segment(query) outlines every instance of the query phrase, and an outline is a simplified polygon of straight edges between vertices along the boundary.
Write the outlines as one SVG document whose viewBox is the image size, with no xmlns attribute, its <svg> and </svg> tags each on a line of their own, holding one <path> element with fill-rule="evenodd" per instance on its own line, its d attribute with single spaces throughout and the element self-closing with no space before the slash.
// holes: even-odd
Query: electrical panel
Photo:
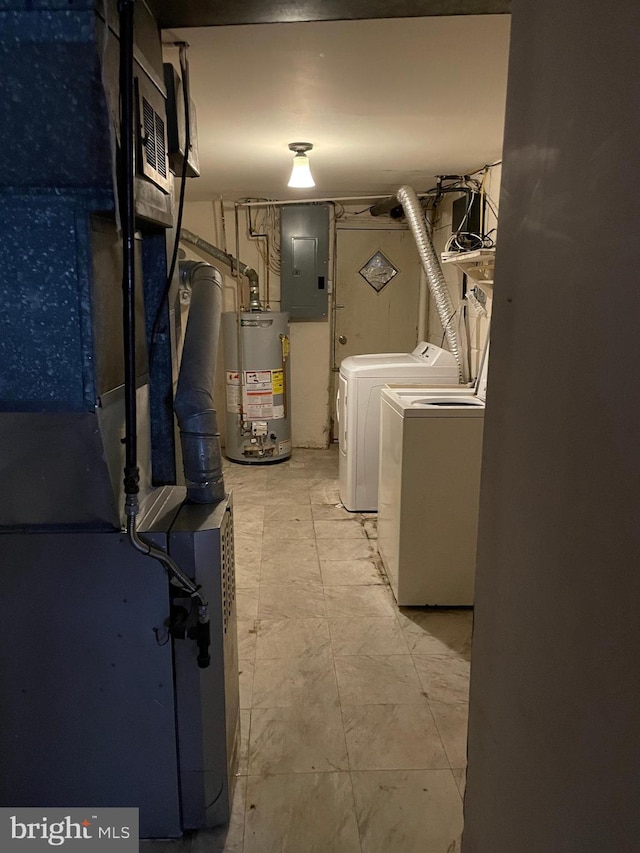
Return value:
<svg viewBox="0 0 640 853">
<path fill-rule="evenodd" d="M 281 309 L 289 313 L 290 320 L 324 320 L 328 318 L 329 271 L 329 239 L 330 205 L 325 203 L 284 205 L 281 210 Z"/>
</svg>

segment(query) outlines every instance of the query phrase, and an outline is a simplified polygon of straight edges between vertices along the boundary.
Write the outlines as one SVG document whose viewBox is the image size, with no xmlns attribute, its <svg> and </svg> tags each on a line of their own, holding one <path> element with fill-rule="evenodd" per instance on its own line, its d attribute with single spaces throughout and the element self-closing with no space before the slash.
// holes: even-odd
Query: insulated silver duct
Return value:
<svg viewBox="0 0 640 853">
<path fill-rule="evenodd" d="M 262 306 L 259 293 L 259 281 L 257 272 L 236 259 L 233 255 L 222 250 L 195 234 L 183 228 L 180 232 L 180 240 L 191 245 L 205 254 L 214 258 L 230 268 L 232 272 L 238 270 L 240 274 L 246 277 L 249 283 L 250 299 L 249 310 L 254 311 L 262 311 Z"/>
<path fill-rule="evenodd" d="M 450 350 L 457 361 L 460 381 L 465 382 L 464 367 L 460 344 L 456 329 L 452 324 L 455 311 L 438 259 L 435 249 L 427 231 L 423 212 L 414 189 L 405 185 L 398 189 L 396 196 L 402 207 L 414 237 L 423 269 L 435 300 L 439 315 Z"/>
<path fill-rule="evenodd" d="M 178 419 L 188 500 L 196 503 L 215 504 L 224 499 L 225 493 L 217 416 L 214 407 L 214 389 L 222 304 L 222 276 L 215 268 L 204 262 L 182 261 L 180 265 L 180 279 L 191 286 L 191 299 L 174 407 Z"/>
</svg>

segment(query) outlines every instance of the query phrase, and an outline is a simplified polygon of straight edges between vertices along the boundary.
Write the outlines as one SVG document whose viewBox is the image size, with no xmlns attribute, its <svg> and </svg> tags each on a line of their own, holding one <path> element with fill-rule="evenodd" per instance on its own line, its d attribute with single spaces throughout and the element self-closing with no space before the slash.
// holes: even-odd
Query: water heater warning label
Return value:
<svg viewBox="0 0 640 853">
<path fill-rule="evenodd" d="M 244 371 L 243 406 L 245 415 L 249 420 L 260 419 L 273 419 L 273 406 L 272 373 L 269 369 L 259 371 Z"/>
<path fill-rule="evenodd" d="M 284 377 L 283 370 L 282 369 L 278 370 L 272 370 L 272 385 L 273 395 L 284 394 Z"/>
<path fill-rule="evenodd" d="M 264 370 L 262 371 L 245 371 L 244 374 L 245 385 L 250 388 L 264 390 L 271 390 L 272 370 Z"/>
<path fill-rule="evenodd" d="M 239 414 L 241 401 L 239 372 L 226 371 L 226 397 L 227 411 L 231 413 Z"/>
<path fill-rule="evenodd" d="M 226 393 L 227 411 L 238 414 L 242 400 L 243 413 L 248 420 L 264 419 L 269 420 L 284 418 L 284 378 L 282 369 L 273 370 L 243 371 L 242 389 L 240 383 L 240 377 L 238 372 L 226 371 Z"/>
</svg>

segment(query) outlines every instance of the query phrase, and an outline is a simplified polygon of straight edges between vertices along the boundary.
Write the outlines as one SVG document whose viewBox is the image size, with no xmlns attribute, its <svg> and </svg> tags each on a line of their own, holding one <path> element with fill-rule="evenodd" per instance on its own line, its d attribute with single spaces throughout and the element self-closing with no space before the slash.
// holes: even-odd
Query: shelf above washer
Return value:
<svg viewBox="0 0 640 853">
<path fill-rule="evenodd" d="M 481 284 L 493 285 L 493 280 L 495 260 L 495 248 L 481 249 L 468 252 L 447 252 L 441 254 L 441 259 L 443 264 L 453 264 L 462 270 L 468 277 Z"/>
</svg>

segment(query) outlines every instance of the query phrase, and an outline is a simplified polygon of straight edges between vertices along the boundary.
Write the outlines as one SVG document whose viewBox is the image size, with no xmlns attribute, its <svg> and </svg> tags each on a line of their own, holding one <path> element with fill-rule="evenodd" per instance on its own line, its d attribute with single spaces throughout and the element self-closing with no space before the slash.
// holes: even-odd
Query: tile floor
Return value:
<svg viewBox="0 0 640 853">
<path fill-rule="evenodd" d="M 142 841 L 141 851 L 187 853 L 459 853 L 466 758 L 466 732 L 471 629 L 470 611 L 430 612 L 415 608 L 398 608 L 376 557 L 376 514 L 352 514 L 340 507 L 337 489 L 337 452 L 330 450 L 295 450 L 290 462 L 260 468 L 226 464 L 225 479 L 234 496 L 241 701 L 242 748 L 231 823 L 228 829 L 198 832 L 178 842 Z"/>
</svg>

